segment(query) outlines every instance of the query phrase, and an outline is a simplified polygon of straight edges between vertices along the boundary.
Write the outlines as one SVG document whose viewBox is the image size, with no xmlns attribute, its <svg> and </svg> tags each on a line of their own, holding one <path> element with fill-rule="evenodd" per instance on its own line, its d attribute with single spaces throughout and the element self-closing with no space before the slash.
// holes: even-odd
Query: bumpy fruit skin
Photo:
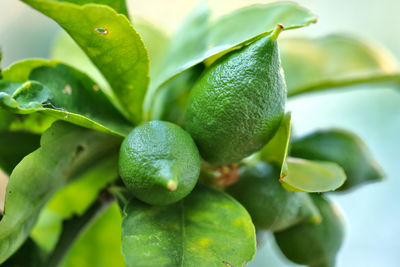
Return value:
<svg viewBox="0 0 400 267">
<path fill-rule="evenodd" d="M 286 97 L 286 87 L 281 67 L 276 37 L 266 36 L 250 45 L 225 55 L 210 66 L 198 81 L 190 94 L 185 117 L 185 126 L 196 142 L 203 158 L 210 163 L 218 165 L 234 163 L 260 149 L 270 140 L 277 129 L 284 113 Z"/>
<path fill-rule="evenodd" d="M 336 255 L 342 244 L 344 235 L 344 228 L 342 219 L 336 208 L 321 195 L 311 194 L 314 202 L 318 208 L 322 217 L 322 221 L 318 224 L 310 223 L 302 223 L 280 232 L 274 234 L 278 245 L 286 257 L 292 261 L 299 264 L 315 267 L 334 267 Z"/>
<path fill-rule="evenodd" d="M 255 225 L 259 229 L 273 231 L 279 231 L 304 221 L 316 221 L 320 220 L 320 215 L 316 206 L 315 206 L 307 193 L 290 191 L 284 189 L 279 181 L 279 169 L 267 163 L 260 162 L 249 166 L 243 165 L 240 170 L 239 181 L 225 190 L 242 204 L 250 214 Z"/>
<path fill-rule="evenodd" d="M 167 205 L 178 201 L 190 193 L 196 184 L 200 173 L 201 159 L 197 148 L 192 138 L 188 133 L 178 126 L 172 123 L 160 121 L 152 121 L 135 128 L 126 138 L 121 145 L 119 161 L 119 170 L 121 178 L 131 193 L 139 199 L 147 203 L 154 205 Z"/>
</svg>

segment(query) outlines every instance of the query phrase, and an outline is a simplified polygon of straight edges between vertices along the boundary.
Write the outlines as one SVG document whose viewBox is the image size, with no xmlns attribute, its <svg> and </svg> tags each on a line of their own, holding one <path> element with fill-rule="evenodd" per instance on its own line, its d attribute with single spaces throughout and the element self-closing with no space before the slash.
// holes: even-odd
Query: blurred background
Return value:
<svg viewBox="0 0 400 267">
<path fill-rule="evenodd" d="M 327 93 L 302 96 L 290 101 L 287 108 L 291 110 L 295 133 L 301 135 L 311 132 L 318 128 L 341 127 L 355 132 L 365 140 L 374 155 L 385 171 L 387 176 L 383 182 L 362 187 L 349 194 L 331 194 L 330 197 L 339 204 L 346 217 L 347 231 L 346 239 L 338 257 L 337 267 L 352 267 L 356 266 L 371 267 L 399 267 L 400 235 L 400 209 L 398 205 L 400 201 L 400 181 L 397 176 L 400 171 L 400 102 L 400 92 L 383 86 L 375 89 L 363 90 L 362 86 L 355 90 L 331 91 Z M 400 0 L 351 0 L 322 1 L 314 0 L 298 0 L 297 2 L 319 16 L 319 23 L 304 29 L 284 33 L 288 36 L 298 35 L 321 36 L 329 33 L 342 32 L 372 39 L 382 44 L 390 50 L 400 59 L 400 37 L 398 33 Z M 0 46 L 3 52 L 3 68 L 15 61 L 30 57 L 47 57 L 53 40 L 60 29 L 54 22 L 18 1 L 12 0 L 0 0 Z M 198 1 L 194 0 L 148 0 L 144 1 L 128 0 L 131 14 L 144 17 L 163 27 L 168 33 L 172 31 Z M 282 267 L 293 266 L 281 257 L 269 235 L 264 235 L 264 245 L 258 252 L 255 259 L 249 266 L 253 267 L 270 266 Z M 272 1 L 226 0 L 209 1 L 216 17 L 239 7 L 257 3 L 267 3 Z M 0 180 L 5 178 L 0 173 Z"/>
</svg>

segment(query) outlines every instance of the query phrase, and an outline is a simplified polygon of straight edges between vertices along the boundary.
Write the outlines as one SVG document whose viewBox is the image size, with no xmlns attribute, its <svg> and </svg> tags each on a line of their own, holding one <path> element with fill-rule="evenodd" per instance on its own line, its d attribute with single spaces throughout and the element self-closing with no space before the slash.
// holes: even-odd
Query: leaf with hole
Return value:
<svg viewBox="0 0 400 267">
<path fill-rule="evenodd" d="M 142 119 L 143 108 L 142 107 L 149 81 L 149 60 L 147 51 L 139 35 L 125 16 L 117 13 L 108 6 L 95 4 L 85 4 L 86 1 L 81 5 L 51 0 L 22 0 L 27 4 L 53 19 L 63 28 L 64 28 L 94 63 L 104 76 L 110 85 L 115 96 L 132 122 L 139 123 Z"/>
</svg>

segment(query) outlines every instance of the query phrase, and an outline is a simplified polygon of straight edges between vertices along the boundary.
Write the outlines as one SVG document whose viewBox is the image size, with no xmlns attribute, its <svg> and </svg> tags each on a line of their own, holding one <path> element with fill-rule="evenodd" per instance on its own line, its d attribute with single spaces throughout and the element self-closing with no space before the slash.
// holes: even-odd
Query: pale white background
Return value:
<svg viewBox="0 0 400 267">
<path fill-rule="evenodd" d="M 400 165 L 400 93 L 388 88 L 381 88 L 370 90 L 353 90 L 349 92 L 334 92 L 324 95 L 314 95 L 296 99 L 288 104 L 288 110 L 292 111 L 296 135 L 310 132 L 317 128 L 342 127 L 352 130 L 361 136 L 369 145 L 375 158 L 381 163 L 387 175 L 386 179 L 383 183 L 366 186 L 350 194 L 331 196 L 341 206 L 346 216 L 347 232 L 345 243 L 338 257 L 338 267 L 398 267 L 400 258 L 400 207 L 399 179 Z M 316 36 L 334 32 L 346 32 L 373 39 L 383 44 L 400 58 L 400 15 L 400 0 L 337 0 L 333 1 L 311 0 L 296 1 L 319 15 L 319 24 L 289 34 L 301 34 Z M 51 42 L 59 28 L 55 23 L 16 0 L 0 0 L 0 45 L 4 54 L 3 67 L 16 60 L 31 57 L 47 57 Z M 146 17 L 163 26 L 167 31 L 171 32 L 188 11 L 196 4 L 197 0 L 160 0 L 128 1 L 132 12 Z M 270 266 L 283 267 L 292 265 L 282 260 L 273 252 L 274 248 L 273 242 L 267 240 L 266 244 L 259 252 L 250 267 Z M 272 1 L 229 0 L 210 0 L 216 16 L 228 12 L 236 7 L 256 3 L 264 3 Z"/>
</svg>

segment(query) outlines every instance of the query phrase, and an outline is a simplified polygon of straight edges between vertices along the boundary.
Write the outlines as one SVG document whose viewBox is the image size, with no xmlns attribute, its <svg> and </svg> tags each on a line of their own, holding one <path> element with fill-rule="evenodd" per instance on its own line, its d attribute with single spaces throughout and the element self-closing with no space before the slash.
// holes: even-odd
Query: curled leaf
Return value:
<svg viewBox="0 0 400 267">
<path fill-rule="evenodd" d="M 336 162 L 338 164 L 344 169 L 347 179 L 343 186 L 338 190 L 346 190 L 351 189 L 363 184 L 381 180 L 383 176 L 382 170 L 372 156 L 366 145 L 359 137 L 352 133 L 341 129 L 329 129 L 331 130 L 318 131 L 304 137 L 296 139 L 292 142 L 291 153 L 294 156 L 314 160 L 319 160 Z"/>
<path fill-rule="evenodd" d="M 286 175 L 281 177 L 280 181 L 285 188 L 292 191 L 311 192 L 321 192 L 332 191 L 342 186 L 346 179 L 346 176 L 342 168 L 337 164 L 333 162 L 319 161 L 313 161 L 296 158 L 287 158 L 287 168 L 288 170 Z"/>
</svg>

